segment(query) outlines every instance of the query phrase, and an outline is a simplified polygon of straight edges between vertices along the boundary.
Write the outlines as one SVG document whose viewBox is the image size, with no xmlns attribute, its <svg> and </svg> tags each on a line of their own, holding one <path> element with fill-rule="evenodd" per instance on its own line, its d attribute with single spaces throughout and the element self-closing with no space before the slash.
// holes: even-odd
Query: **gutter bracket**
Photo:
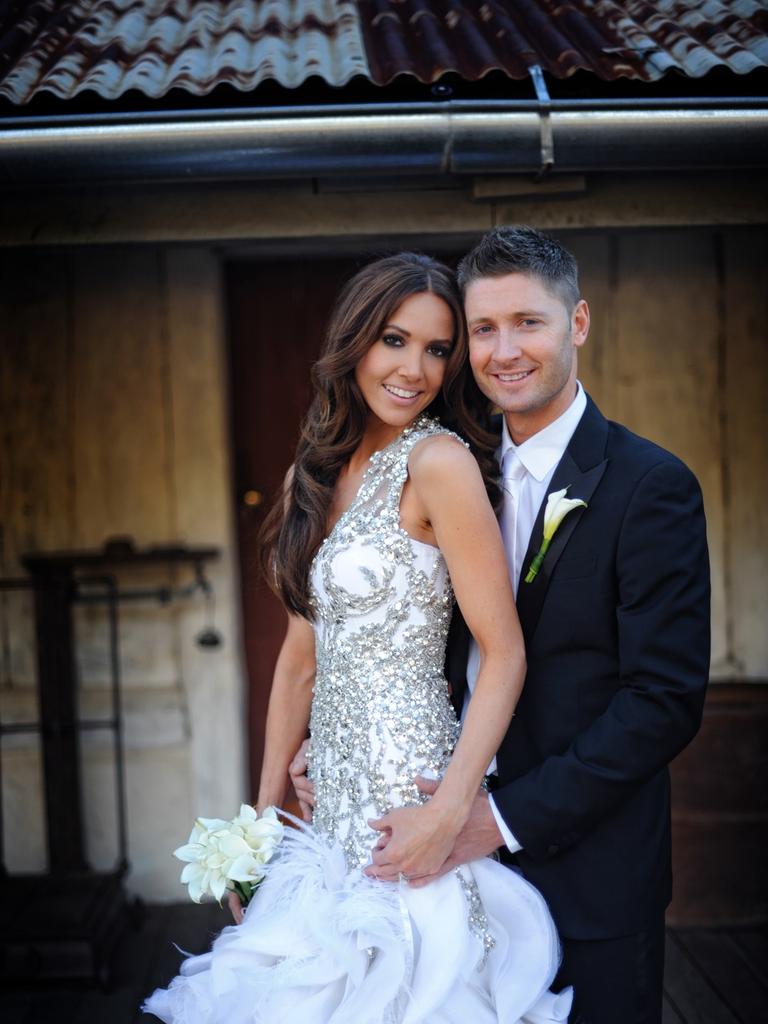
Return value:
<svg viewBox="0 0 768 1024">
<path fill-rule="evenodd" d="M 542 181 L 554 166 L 554 144 L 551 117 L 551 102 L 541 66 L 537 64 L 528 67 L 528 71 L 535 89 L 538 106 L 540 133 L 540 168 L 535 177 L 535 181 Z"/>
</svg>

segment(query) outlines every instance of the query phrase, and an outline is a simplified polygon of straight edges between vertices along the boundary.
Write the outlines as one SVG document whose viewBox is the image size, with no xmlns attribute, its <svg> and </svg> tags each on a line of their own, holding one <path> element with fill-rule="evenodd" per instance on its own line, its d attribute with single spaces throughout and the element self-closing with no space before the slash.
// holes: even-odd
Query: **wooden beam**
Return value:
<svg viewBox="0 0 768 1024">
<path fill-rule="evenodd" d="M 396 191 L 319 192 L 311 182 L 279 185 L 267 183 L 210 184 L 34 193 L 5 193 L 0 199 L 0 246 L 72 246 L 159 242 L 239 243 L 256 240 L 293 239 L 302 244 L 311 239 L 356 239 L 380 245 L 388 238 L 469 233 L 478 235 L 496 223 L 530 223 L 546 229 L 669 226 L 766 223 L 766 190 L 760 174 L 746 171 L 731 173 L 616 175 L 589 175 L 586 191 L 563 195 L 522 194 L 499 201 L 474 203 L 469 178 L 464 189 Z M 524 192 L 530 188 L 530 178 L 520 178 L 518 187 Z"/>
</svg>

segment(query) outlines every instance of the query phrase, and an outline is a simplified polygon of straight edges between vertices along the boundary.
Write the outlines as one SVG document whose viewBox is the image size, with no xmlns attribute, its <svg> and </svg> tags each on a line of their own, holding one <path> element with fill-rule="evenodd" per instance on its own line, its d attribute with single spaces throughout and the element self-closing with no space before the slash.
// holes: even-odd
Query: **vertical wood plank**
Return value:
<svg viewBox="0 0 768 1024">
<path fill-rule="evenodd" d="M 618 251 L 615 389 L 616 418 L 681 457 L 698 477 L 704 494 L 712 573 L 712 674 L 729 676 L 732 672 L 727 650 L 724 554 L 724 510 L 722 464 L 721 403 L 723 398 L 719 384 L 719 313 L 715 242 L 711 232 L 677 231 L 622 233 Z"/>
<path fill-rule="evenodd" d="M 132 534 L 140 545 L 172 540 L 168 478 L 168 442 L 163 385 L 165 371 L 159 312 L 161 296 L 156 253 L 144 249 L 115 252 L 91 252 L 78 255 L 75 265 L 75 458 L 77 543 L 87 547 L 100 545 L 108 535 Z"/>
<path fill-rule="evenodd" d="M 591 317 L 590 331 L 586 345 L 578 352 L 578 378 L 606 416 L 611 416 L 611 390 L 606 379 L 606 373 L 610 370 L 614 330 L 614 317 L 611 257 L 611 238 L 605 233 L 595 234 L 587 233 L 563 237 L 563 242 L 578 260 L 581 294 L 589 305 Z"/>
<path fill-rule="evenodd" d="M 174 541 L 171 508 L 167 353 L 162 332 L 163 292 L 158 255 L 153 249 L 80 252 L 74 262 L 74 412 L 75 546 L 86 548 L 100 547 L 109 536 L 131 535 L 138 547 Z M 150 601 L 124 606 L 120 609 L 123 676 L 126 686 L 166 686 L 178 679 L 178 665 L 171 633 L 172 611 Z M 99 607 L 79 610 L 77 620 L 80 677 L 87 685 L 106 686 L 108 667 L 104 608 Z M 155 570 L 137 569 L 121 574 L 121 585 L 133 587 L 155 586 L 172 581 Z"/>
<path fill-rule="evenodd" d="M 173 492 L 184 499 L 174 510 L 176 533 L 189 543 L 209 543 L 212 530 L 221 533 L 231 512 L 226 360 L 220 270 L 216 256 L 207 250 L 168 250 L 163 256 L 169 369 L 173 479 Z"/>
<path fill-rule="evenodd" d="M 19 558 L 27 551 L 57 549 L 69 546 L 73 533 L 71 454 L 71 352 L 69 266 L 66 257 L 13 253 L 3 257 L 0 266 L 0 417 L 0 576 L 26 576 Z M 4 862 L 10 870 L 44 870 L 46 851 L 41 749 L 37 736 L 5 737 L 2 747 L 2 793 L 4 825 Z M 0 712 L 5 721 L 33 721 L 38 712 L 36 648 L 33 595 L 28 592 L 5 592 L 0 595 L 1 677 Z"/>
<path fill-rule="evenodd" d="M 72 540 L 71 407 L 69 387 L 71 369 L 68 270 L 66 258 L 31 255 L 4 257 L 0 274 L 0 308 L 2 331 L 0 350 L 0 405 L 3 427 L 0 440 L 0 575 L 26 576 L 19 557 L 27 551 L 66 548 Z M 36 677 L 32 599 L 19 593 L 3 593 L 0 598 L 3 620 L 3 678 L 10 686 L 33 686 Z"/>
<path fill-rule="evenodd" d="M 18 555 L 28 550 L 64 547 L 70 542 L 72 529 L 70 446 L 71 442 L 71 403 L 69 386 L 71 368 L 70 301 L 67 259 L 27 254 L 3 258 L 1 274 L 2 344 L 0 348 L 0 405 L 4 425 L 0 453 L 0 478 L 3 482 L 2 517 L 3 528 L 2 573 L 19 573 Z"/>
<path fill-rule="evenodd" d="M 731 230 L 724 237 L 725 301 L 727 325 L 725 382 L 729 528 L 727 541 L 732 630 L 735 662 L 739 671 L 748 678 L 768 679 L 768 480 L 768 288 L 768 240 L 765 231 Z"/>
<path fill-rule="evenodd" d="M 209 611 L 201 594 L 193 602 L 177 609 L 178 646 L 182 676 L 189 701 L 194 814 L 230 815 L 247 796 L 245 763 L 246 737 L 243 685 L 245 674 L 240 645 L 240 607 L 234 531 L 233 483 L 230 459 L 225 336 L 221 274 L 216 256 L 208 250 L 180 249 L 168 251 L 164 256 L 169 374 L 169 401 L 172 443 L 172 488 L 175 496 L 174 525 L 177 535 L 186 542 L 218 546 L 222 556 L 204 567 L 215 595 L 215 626 L 224 638 L 221 648 L 202 650 L 196 643 L 196 635 L 206 624 Z"/>
</svg>

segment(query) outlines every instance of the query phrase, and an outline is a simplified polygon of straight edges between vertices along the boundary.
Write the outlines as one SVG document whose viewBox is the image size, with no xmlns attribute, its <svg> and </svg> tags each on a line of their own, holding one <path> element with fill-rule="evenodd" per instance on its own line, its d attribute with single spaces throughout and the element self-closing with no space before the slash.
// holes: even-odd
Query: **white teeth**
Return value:
<svg viewBox="0 0 768 1024">
<path fill-rule="evenodd" d="M 498 374 L 498 379 L 503 382 L 509 382 L 521 380 L 528 376 L 533 371 L 526 371 L 515 374 Z"/>
<path fill-rule="evenodd" d="M 398 397 L 401 397 L 406 399 L 415 397 L 420 392 L 416 391 L 409 391 L 389 385 L 384 385 L 385 389 Z"/>
</svg>

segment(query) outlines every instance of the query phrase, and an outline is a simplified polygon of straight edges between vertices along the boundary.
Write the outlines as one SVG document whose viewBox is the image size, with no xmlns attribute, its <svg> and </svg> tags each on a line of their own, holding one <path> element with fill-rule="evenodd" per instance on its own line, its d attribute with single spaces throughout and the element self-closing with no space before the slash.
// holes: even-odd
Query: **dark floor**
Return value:
<svg viewBox="0 0 768 1024">
<path fill-rule="evenodd" d="M 115 953 L 112 985 L 109 991 L 74 985 L 0 990 L 0 1021 L 4 1024 L 150 1024 L 151 1018 L 137 1012 L 142 997 L 174 976 L 181 958 L 173 943 L 190 952 L 201 952 L 228 918 L 215 904 L 182 904 L 147 908 L 142 927 L 126 933 Z M 768 1019 L 768 929 L 719 930 L 679 929 L 668 931 L 663 1024 L 759 1024 Z"/>
</svg>

